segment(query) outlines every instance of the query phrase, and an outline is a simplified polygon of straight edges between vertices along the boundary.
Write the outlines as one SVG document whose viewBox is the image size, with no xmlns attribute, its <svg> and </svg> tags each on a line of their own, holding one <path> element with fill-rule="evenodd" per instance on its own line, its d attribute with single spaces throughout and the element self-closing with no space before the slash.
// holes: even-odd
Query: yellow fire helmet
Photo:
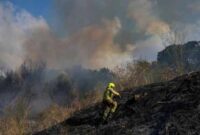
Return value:
<svg viewBox="0 0 200 135">
<path fill-rule="evenodd" d="M 112 82 L 108 84 L 108 88 L 115 88 L 115 84 Z"/>
</svg>

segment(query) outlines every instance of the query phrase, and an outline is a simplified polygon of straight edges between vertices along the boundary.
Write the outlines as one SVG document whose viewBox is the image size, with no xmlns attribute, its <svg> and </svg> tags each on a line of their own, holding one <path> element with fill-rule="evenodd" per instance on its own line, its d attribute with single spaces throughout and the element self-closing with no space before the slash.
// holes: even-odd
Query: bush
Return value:
<svg viewBox="0 0 200 135">
<path fill-rule="evenodd" d="M 134 61 L 130 63 L 127 64 L 126 67 L 119 67 L 115 69 L 115 74 L 117 75 L 117 79 L 119 84 L 123 89 L 127 88 L 131 88 L 151 83 L 154 81 L 153 78 L 152 72 L 151 63 L 148 62 L 144 60 L 140 60 L 138 61 Z"/>
<path fill-rule="evenodd" d="M 6 109 L 5 114 L 6 114 L 0 121 L 0 134 L 5 135 L 21 135 L 25 134 L 26 130 L 27 128 L 28 130 L 27 120 L 28 122 L 28 109 L 25 102 L 23 100 L 19 100 L 14 107 L 10 107 Z"/>
</svg>

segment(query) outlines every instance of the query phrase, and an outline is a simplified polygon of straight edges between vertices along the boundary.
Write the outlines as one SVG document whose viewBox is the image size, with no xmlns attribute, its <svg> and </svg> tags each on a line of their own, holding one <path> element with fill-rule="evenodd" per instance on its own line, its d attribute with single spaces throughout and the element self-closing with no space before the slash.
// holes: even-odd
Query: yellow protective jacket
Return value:
<svg viewBox="0 0 200 135">
<path fill-rule="evenodd" d="M 106 90 L 104 92 L 103 100 L 106 101 L 111 102 L 112 104 L 113 100 L 113 97 L 116 96 L 120 96 L 120 94 L 112 88 L 106 88 Z"/>
</svg>

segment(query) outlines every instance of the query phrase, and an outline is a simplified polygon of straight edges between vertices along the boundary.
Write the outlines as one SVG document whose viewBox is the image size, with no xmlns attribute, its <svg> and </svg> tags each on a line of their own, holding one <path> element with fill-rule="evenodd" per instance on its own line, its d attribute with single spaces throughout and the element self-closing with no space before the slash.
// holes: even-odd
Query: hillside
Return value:
<svg viewBox="0 0 200 135">
<path fill-rule="evenodd" d="M 195 72 L 188 74 L 184 75 L 167 82 L 152 84 L 133 89 L 125 90 L 122 92 L 122 97 L 119 101 L 119 107 L 117 112 L 113 119 L 109 123 L 104 125 L 98 124 L 98 112 L 100 108 L 100 104 L 95 105 L 87 108 L 76 113 L 70 118 L 65 121 L 38 133 L 33 134 L 36 135 L 79 135 L 77 134 L 86 135 L 102 135 L 111 134 L 119 135 L 123 134 L 130 135 L 196 135 L 200 134 L 200 72 Z M 139 94 L 143 95 L 145 91 L 148 95 L 144 97 L 138 101 L 135 100 L 134 95 Z"/>
<path fill-rule="evenodd" d="M 194 71 L 195 71 L 199 70 L 200 66 L 200 58 L 199 60 L 200 54 L 200 42 L 196 41 L 191 41 L 182 45 L 171 45 L 165 48 L 165 49 L 158 53 L 157 61 L 159 65 L 168 66 L 175 69 L 179 66 L 183 67 L 187 72 Z"/>
</svg>

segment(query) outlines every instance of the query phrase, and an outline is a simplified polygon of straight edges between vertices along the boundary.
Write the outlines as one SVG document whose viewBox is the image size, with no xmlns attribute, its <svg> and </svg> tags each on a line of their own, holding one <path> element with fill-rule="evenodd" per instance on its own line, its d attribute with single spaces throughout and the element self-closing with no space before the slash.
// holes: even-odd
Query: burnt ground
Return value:
<svg viewBox="0 0 200 135">
<path fill-rule="evenodd" d="M 170 81 L 153 84 L 148 85 L 133 89 L 125 90 L 121 93 L 122 97 L 119 101 L 119 107 L 113 119 L 106 124 L 99 124 L 99 110 L 101 110 L 101 105 L 99 104 L 89 107 L 76 113 L 70 118 L 65 121 L 47 129 L 43 131 L 33 134 L 36 135 L 102 135 L 200 135 L 200 72 L 196 72 L 188 74 L 176 78 Z M 134 99 L 134 95 L 137 94 L 143 95 L 145 92 L 149 94 L 137 101 Z"/>
</svg>

